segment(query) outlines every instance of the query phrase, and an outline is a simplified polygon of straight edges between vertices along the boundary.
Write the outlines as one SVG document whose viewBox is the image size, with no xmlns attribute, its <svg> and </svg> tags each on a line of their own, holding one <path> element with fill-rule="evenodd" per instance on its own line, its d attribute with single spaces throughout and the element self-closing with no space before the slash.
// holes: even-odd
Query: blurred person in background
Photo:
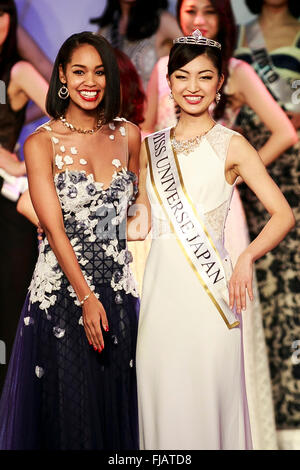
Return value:
<svg viewBox="0 0 300 470">
<path fill-rule="evenodd" d="M 258 113 L 271 131 L 270 138 L 259 152 L 265 162 L 276 158 L 298 138 L 292 125 L 257 75 L 247 63 L 232 57 L 236 40 L 236 28 L 230 0 L 178 0 L 177 5 L 177 15 L 180 27 L 185 35 L 191 34 L 197 28 L 208 38 L 216 40 L 223 45 L 223 73 L 225 78 L 219 102 L 212 105 L 214 118 L 219 122 L 230 128 L 234 127 L 236 117 L 245 102 Z M 254 448 L 276 448 L 275 426 L 267 355 L 265 345 L 259 298 L 256 294 L 254 301 L 248 305 L 243 327 L 245 355 L 246 379 Z M 173 100 L 169 96 L 170 92 L 166 77 L 168 57 L 164 57 L 159 60 L 152 73 L 147 90 L 147 108 L 142 126 L 145 133 L 176 125 L 177 119 Z M 235 189 L 226 223 L 225 232 L 225 243 L 234 264 L 249 242 L 249 235 L 244 212 L 237 190 Z"/>
<path fill-rule="evenodd" d="M 0 338 L 6 345 L 6 362 L 8 362 L 15 334 L 20 311 L 24 302 L 28 285 L 32 274 L 37 255 L 37 245 L 35 227 L 16 211 L 16 205 L 21 189 L 18 183 L 27 184 L 25 179 L 11 179 L 11 177 L 22 177 L 26 172 L 25 163 L 19 159 L 15 151 L 15 147 L 24 122 L 27 103 L 31 98 L 45 114 L 45 101 L 48 85 L 44 78 L 40 75 L 32 65 L 21 59 L 17 47 L 17 14 L 14 0 L 0 0 L 0 79 L 5 83 L 5 103 L 0 105 L 0 169 L 1 173 L 0 182 L 1 191 L 0 198 L 0 219 L 1 223 L 0 238 Z M 2 387 L 6 372 L 6 365 L 0 365 L 0 390 Z"/>
<path fill-rule="evenodd" d="M 91 23 L 99 25 L 99 33 L 108 39 L 112 46 L 120 49 L 127 54 L 135 66 L 142 80 L 144 88 L 146 88 L 152 70 L 159 57 L 168 53 L 172 44 L 172 40 L 180 34 L 180 30 L 174 17 L 167 11 L 168 1 L 164 0 L 155 0 L 150 2 L 146 2 L 142 0 L 109 0 L 103 14 L 98 18 L 92 19 Z"/>
<path fill-rule="evenodd" d="M 300 365 L 297 359 L 297 342 L 300 337 L 299 313 L 300 309 L 300 254 L 299 246 L 300 234 L 300 141 L 287 150 L 281 149 L 279 159 L 266 161 L 269 173 L 280 188 L 293 210 L 297 224 L 280 245 L 257 261 L 257 275 L 268 351 L 270 362 L 277 428 L 280 448 L 287 449 L 300 449 L 300 395 L 299 391 Z M 236 57 L 248 62 L 258 74 L 275 99 L 287 114 L 300 137 L 300 23 L 298 19 L 300 15 L 300 3 L 295 0 L 245 0 L 251 12 L 258 15 L 257 19 L 240 28 L 238 46 L 235 52 Z M 252 107 L 243 107 L 238 117 L 237 124 L 252 145 L 257 148 L 265 147 L 270 139 L 270 128 L 259 113 Z M 251 238 L 255 237 L 269 216 L 250 189 L 241 184 L 240 191 L 248 222 Z"/>
</svg>

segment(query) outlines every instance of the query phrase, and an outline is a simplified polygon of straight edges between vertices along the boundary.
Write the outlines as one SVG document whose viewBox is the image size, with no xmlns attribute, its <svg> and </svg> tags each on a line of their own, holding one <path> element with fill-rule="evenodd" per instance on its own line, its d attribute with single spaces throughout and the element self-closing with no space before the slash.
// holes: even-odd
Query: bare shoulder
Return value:
<svg viewBox="0 0 300 470">
<path fill-rule="evenodd" d="M 164 10 L 160 13 L 160 17 L 159 32 L 164 36 L 170 39 L 174 39 L 174 38 L 179 36 L 182 34 L 179 26 L 175 17 L 169 12 Z"/>
<path fill-rule="evenodd" d="M 39 128 L 27 138 L 24 144 L 24 153 L 26 162 L 31 161 L 35 159 L 39 159 L 42 154 L 45 158 L 42 159 L 51 163 L 52 159 L 53 148 L 51 141 L 47 131 L 43 128 Z"/>
<path fill-rule="evenodd" d="M 229 144 L 227 158 L 229 164 L 233 165 L 237 165 L 246 161 L 251 161 L 251 159 L 260 159 L 260 158 L 257 152 L 254 148 L 248 141 L 245 137 L 240 134 L 234 134 L 231 138 Z"/>
<path fill-rule="evenodd" d="M 170 21 L 171 22 L 177 25 L 177 22 L 174 16 L 169 11 L 165 10 L 161 12 L 160 18 L 160 22 L 161 26 L 167 25 Z"/>
<path fill-rule="evenodd" d="M 229 147 L 228 151 L 236 152 L 247 148 L 253 148 L 252 146 L 244 136 L 238 133 L 234 133 L 231 138 L 229 143 Z"/>
<path fill-rule="evenodd" d="M 141 132 L 139 127 L 135 124 L 129 121 L 127 121 L 128 137 L 128 141 L 129 143 L 134 142 L 134 143 L 139 142 L 140 144 L 141 138 Z"/>
<path fill-rule="evenodd" d="M 231 63 L 233 67 L 232 72 L 232 78 L 234 78 L 234 80 L 247 80 L 249 77 L 249 75 L 254 75 L 255 73 L 252 67 L 246 62 L 242 60 L 236 59 L 234 59 L 235 61 Z"/>
</svg>

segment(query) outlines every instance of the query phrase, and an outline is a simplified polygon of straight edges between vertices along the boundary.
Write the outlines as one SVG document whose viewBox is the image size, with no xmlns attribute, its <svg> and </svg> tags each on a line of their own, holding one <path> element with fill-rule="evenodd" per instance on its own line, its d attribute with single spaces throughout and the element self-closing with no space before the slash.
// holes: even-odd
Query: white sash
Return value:
<svg viewBox="0 0 300 470">
<path fill-rule="evenodd" d="M 255 70 L 262 79 L 280 105 L 284 107 L 287 111 L 300 112 L 300 102 L 294 102 L 292 97 L 293 93 L 293 85 L 289 83 L 276 72 L 271 57 L 267 51 L 263 34 L 260 27 L 259 22 L 255 19 L 246 25 L 245 30 L 248 44 L 251 49 Z"/>
<path fill-rule="evenodd" d="M 217 308 L 228 328 L 233 328 L 239 325 L 235 313 L 228 307 L 228 291 L 227 282 L 221 256 L 211 235 L 208 231 L 195 208 L 185 188 L 177 156 L 172 147 L 170 137 L 170 128 L 158 132 L 146 138 L 145 142 L 147 151 L 152 184 L 158 200 L 164 211 L 179 244 L 186 258 L 199 280 L 201 284 Z M 229 262 L 225 257 L 223 262 Z"/>
</svg>

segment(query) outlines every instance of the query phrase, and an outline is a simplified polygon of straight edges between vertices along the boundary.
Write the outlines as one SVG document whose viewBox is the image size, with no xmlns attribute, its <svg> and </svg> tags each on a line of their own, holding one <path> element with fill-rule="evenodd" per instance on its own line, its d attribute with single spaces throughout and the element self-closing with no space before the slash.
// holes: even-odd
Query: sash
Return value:
<svg viewBox="0 0 300 470">
<path fill-rule="evenodd" d="M 283 107 L 287 110 L 296 112 L 300 112 L 300 103 L 292 99 L 292 96 L 295 91 L 292 86 L 275 71 L 273 62 L 267 50 L 262 32 L 258 21 L 256 19 L 245 26 L 246 37 L 249 46 L 251 50 L 255 68 L 256 71 L 275 98 L 279 103 Z"/>
<path fill-rule="evenodd" d="M 228 306 L 228 288 L 223 262 L 230 262 L 226 256 L 222 258 L 212 237 L 196 209 L 185 188 L 177 156 L 171 145 L 170 134 L 170 127 L 147 137 L 145 141 L 152 184 L 158 200 L 170 224 L 172 230 L 187 260 L 201 284 L 212 301 L 229 329 L 236 327 L 240 324 L 234 313 Z"/>
</svg>

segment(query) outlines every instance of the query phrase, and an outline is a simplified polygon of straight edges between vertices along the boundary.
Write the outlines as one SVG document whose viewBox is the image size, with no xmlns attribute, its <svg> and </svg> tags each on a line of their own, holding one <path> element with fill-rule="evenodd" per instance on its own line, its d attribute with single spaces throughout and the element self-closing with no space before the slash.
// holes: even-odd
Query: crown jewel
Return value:
<svg viewBox="0 0 300 470">
<path fill-rule="evenodd" d="M 197 29 L 191 34 L 193 35 L 187 36 L 179 37 L 173 40 L 174 45 L 175 44 L 177 43 L 182 44 L 188 44 L 207 45 L 212 47 L 216 47 L 220 49 L 221 49 L 221 44 L 218 42 L 211 39 L 209 39 L 203 36 L 201 32 Z"/>
</svg>

